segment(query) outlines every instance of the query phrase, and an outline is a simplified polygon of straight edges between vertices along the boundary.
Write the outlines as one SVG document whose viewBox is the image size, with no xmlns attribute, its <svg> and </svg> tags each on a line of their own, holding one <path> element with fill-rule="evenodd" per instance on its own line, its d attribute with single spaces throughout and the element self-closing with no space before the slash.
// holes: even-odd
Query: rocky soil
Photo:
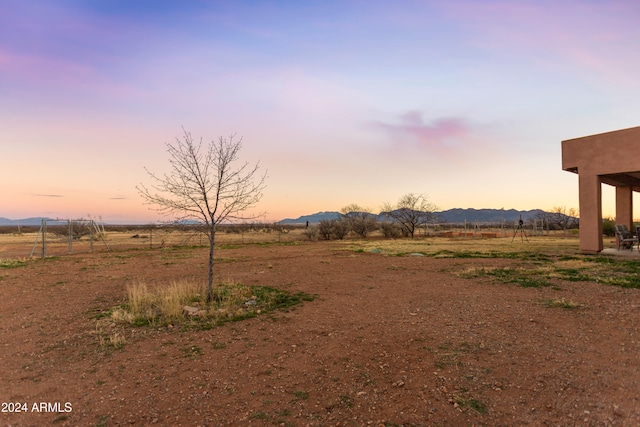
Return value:
<svg viewBox="0 0 640 427">
<path fill-rule="evenodd" d="M 529 425 L 640 426 L 640 291 L 584 282 L 558 281 L 555 287 L 525 288 L 484 278 L 464 279 L 455 273 L 469 268 L 527 264 L 524 260 L 435 258 L 414 256 L 397 257 L 341 250 L 331 243 L 310 243 L 292 246 L 256 245 L 218 250 L 218 277 L 317 295 L 316 299 L 285 312 L 277 312 L 203 331 L 186 331 L 179 328 L 134 328 L 100 322 L 94 317 L 123 301 L 127 285 L 140 281 L 158 287 L 180 278 L 202 279 L 205 273 L 207 249 L 166 249 L 103 252 L 29 262 L 26 266 L 0 269 L 1 426 L 148 426 L 466 426 Z M 578 303 L 578 308 L 547 307 L 542 301 L 561 298 Z M 108 340 L 116 334 L 126 339 L 122 348 L 114 348 Z"/>
</svg>

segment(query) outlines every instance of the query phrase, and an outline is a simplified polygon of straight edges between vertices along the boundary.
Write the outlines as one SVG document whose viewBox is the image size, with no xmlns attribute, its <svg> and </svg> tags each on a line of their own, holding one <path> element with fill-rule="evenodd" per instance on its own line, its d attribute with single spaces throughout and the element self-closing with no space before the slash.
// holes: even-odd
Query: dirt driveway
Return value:
<svg viewBox="0 0 640 427">
<path fill-rule="evenodd" d="M 26 266 L 0 269 L 0 359 L 2 376 L 0 426 L 114 426 L 121 425 L 204 426 L 245 425 L 308 426 L 398 426 L 539 425 L 640 426 L 640 291 L 586 282 L 558 281 L 555 287 L 525 288 L 484 278 L 466 279 L 454 273 L 473 267 L 496 267 L 524 263 L 514 259 L 465 259 L 410 256 L 397 257 L 341 250 L 331 242 L 290 245 L 252 245 L 217 251 L 219 278 L 316 294 L 316 299 L 287 312 L 278 312 L 204 331 L 183 331 L 178 327 L 154 329 L 116 326 L 106 331 L 98 326 L 95 315 L 122 302 L 127 285 L 140 280 L 150 286 L 164 285 L 177 278 L 204 278 L 207 249 L 164 249 L 103 252 L 29 262 Z M 126 336 L 125 346 L 117 350 L 100 344 L 114 330 Z M 581 304 L 578 308 L 547 307 L 542 301 L 562 298 Z"/>
</svg>

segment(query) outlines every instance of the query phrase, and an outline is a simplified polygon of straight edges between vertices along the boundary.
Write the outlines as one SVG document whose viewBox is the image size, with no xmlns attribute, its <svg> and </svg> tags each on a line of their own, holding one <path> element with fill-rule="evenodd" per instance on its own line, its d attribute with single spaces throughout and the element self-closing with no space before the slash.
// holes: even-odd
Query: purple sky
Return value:
<svg viewBox="0 0 640 427">
<path fill-rule="evenodd" d="M 169 166 L 164 144 L 181 135 L 182 125 L 196 137 L 212 140 L 235 133 L 243 138 L 242 161 L 259 162 L 268 172 L 268 187 L 257 210 L 268 212 L 264 220 L 278 220 L 357 203 L 375 210 L 409 192 L 426 193 L 439 208 L 577 208 L 577 176 L 561 170 L 560 140 L 639 125 L 640 3 L 633 1 L 322 1 L 288 2 L 34 1 L 0 0 L 0 216 L 15 218 L 46 215 L 60 218 L 98 216 L 112 222 L 139 222 L 159 219 L 142 201 L 134 187 L 149 182 L 143 167 L 162 174 Z M 613 191 L 604 185 L 604 214 L 613 214 Z"/>
</svg>

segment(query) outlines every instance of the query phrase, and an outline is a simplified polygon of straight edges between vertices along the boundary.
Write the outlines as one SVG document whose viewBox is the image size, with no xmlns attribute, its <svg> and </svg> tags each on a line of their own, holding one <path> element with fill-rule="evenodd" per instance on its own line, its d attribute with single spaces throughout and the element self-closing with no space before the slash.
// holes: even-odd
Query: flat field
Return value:
<svg viewBox="0 0 640 427">
<path fill-rule="evenodd" d="M 43 251 L 46 256 L 55 256 L 86 253 L 96 251 L 132 249 L 159 248 L 173 246 L 199 246 L 207 244 L 207 236 L 193 227 L 157 226 L 108 226 L 103 234 L 96 232 L 91 236 L 86 225 L 81 234 L 70 239 L 67 227 L 63 225 L 56 225 L 47 227 L 45 246 L 38 227 L 32 226 L 22 227 L 19 234 L 16 227 L 0 226 L 0 259 L 17 258 L 42 257 Z M 304 238 L 302 228 L 281 228 L 276 230 L 271 227 L 252 229 L 245 227 L 226 227 L 215 236 L 218 243 L 234 244 L 299 241 Z"/>
<path fill-rule="evenodd" d="M 504 239 L 464 240 L 441 238 L 326 242 L 276 241 L 258 243 L 226 242 L 217 247 L 216 279 L 316 295 L 315 299 L 290 308 L 204 330 L 169 324 L 136 327 L 109 320 L 108 311 L 124 302 L 128 287 L 139 282 L 158 289 L 178 280 L 204 281 L 208 249 L 200 246 L 117 249 L 38 259 L 0 261 L 0 361 L 2 368 L 0 425 L 115 426 L 119 425 L 208 426 L 401 426 L 538 425 L 640 426 L 640 280 L 637 260 L 579 256 L 577 239 L 530 237 L 529 243 Z"/>
</svg>

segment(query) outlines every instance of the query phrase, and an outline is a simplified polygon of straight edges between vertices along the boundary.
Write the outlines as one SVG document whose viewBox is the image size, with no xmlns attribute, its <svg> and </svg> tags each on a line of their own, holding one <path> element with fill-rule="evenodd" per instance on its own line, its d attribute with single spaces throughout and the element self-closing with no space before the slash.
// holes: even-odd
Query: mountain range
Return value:
<svg viewBox="0 0 640 427">
<path fill-rule="evenodd" d="M 501 223 L 501 221 L 512 222 L 518 221 L 520 217 L 525 221 L 540 216 L 544 211 L 540 209 L 521 211 L 513 209 L 506 210 L 502 209 L 477 209 L 469 208 L 467 209 L 456 208 L 434 213 L 439 222 L 458 224 L 469 223 Z M 322 220 L 328 220 L 340 218 L 341 214 L 335 211 L 324 211 L 308 215 L 304 215 L 297 218 L 287 218 L 277 222 L 282 225 L 291 224 L 306 224 L 307 220 L 310 224 L 318 223 Z M 0 217 L 0 226 L 13 226 L 40 225 L 43 217 L 36 217 L 14 220 L 2 217 Z M 384 220 L 384 216 L 382 213 L 377 215 L 373 214 L 379 220 Z M 50 218 L 45 218 L 50 223 L 57 220 Z"/>
<path fill-rule="evenodd" d="M 16 225 L 25 226 L 41 225 L 42 219 L 46 219 L 48 223 L 50 223 L 55 220 L 51 218 L 35 217 L 21 219 L 15 220 L 7 219 L 9 218 L 0 217 L 0 226 L 18 226 Z"/>
<path fill-rule="evenodd" d="M 459 224 L 468 223 L 501 223 L 503 220 L 507 222 L 516 222 L 521 218 L 525 221 L 535 218 L 545 212 L 540 209 L 521 211 L 513 209 L 506 210 L 502 209 L 477 209 L 469 208 L 467 209 L 455 208 L 443 211 L 433 212 L 439 222 Z M 341 215 L 339 212 L 331 211 L 326 211 L 309 215 L 305 215 L 294 219 L 290 218 L 284 219 L 278 222 L 278 224 L 306 224 L 307 221 L 311 224 L 317 223 L 323 220 L 339 219 Z M 381 214 L 376 215 L 378 220 L 383 220 L 385 215 Z"/>
</svg>

